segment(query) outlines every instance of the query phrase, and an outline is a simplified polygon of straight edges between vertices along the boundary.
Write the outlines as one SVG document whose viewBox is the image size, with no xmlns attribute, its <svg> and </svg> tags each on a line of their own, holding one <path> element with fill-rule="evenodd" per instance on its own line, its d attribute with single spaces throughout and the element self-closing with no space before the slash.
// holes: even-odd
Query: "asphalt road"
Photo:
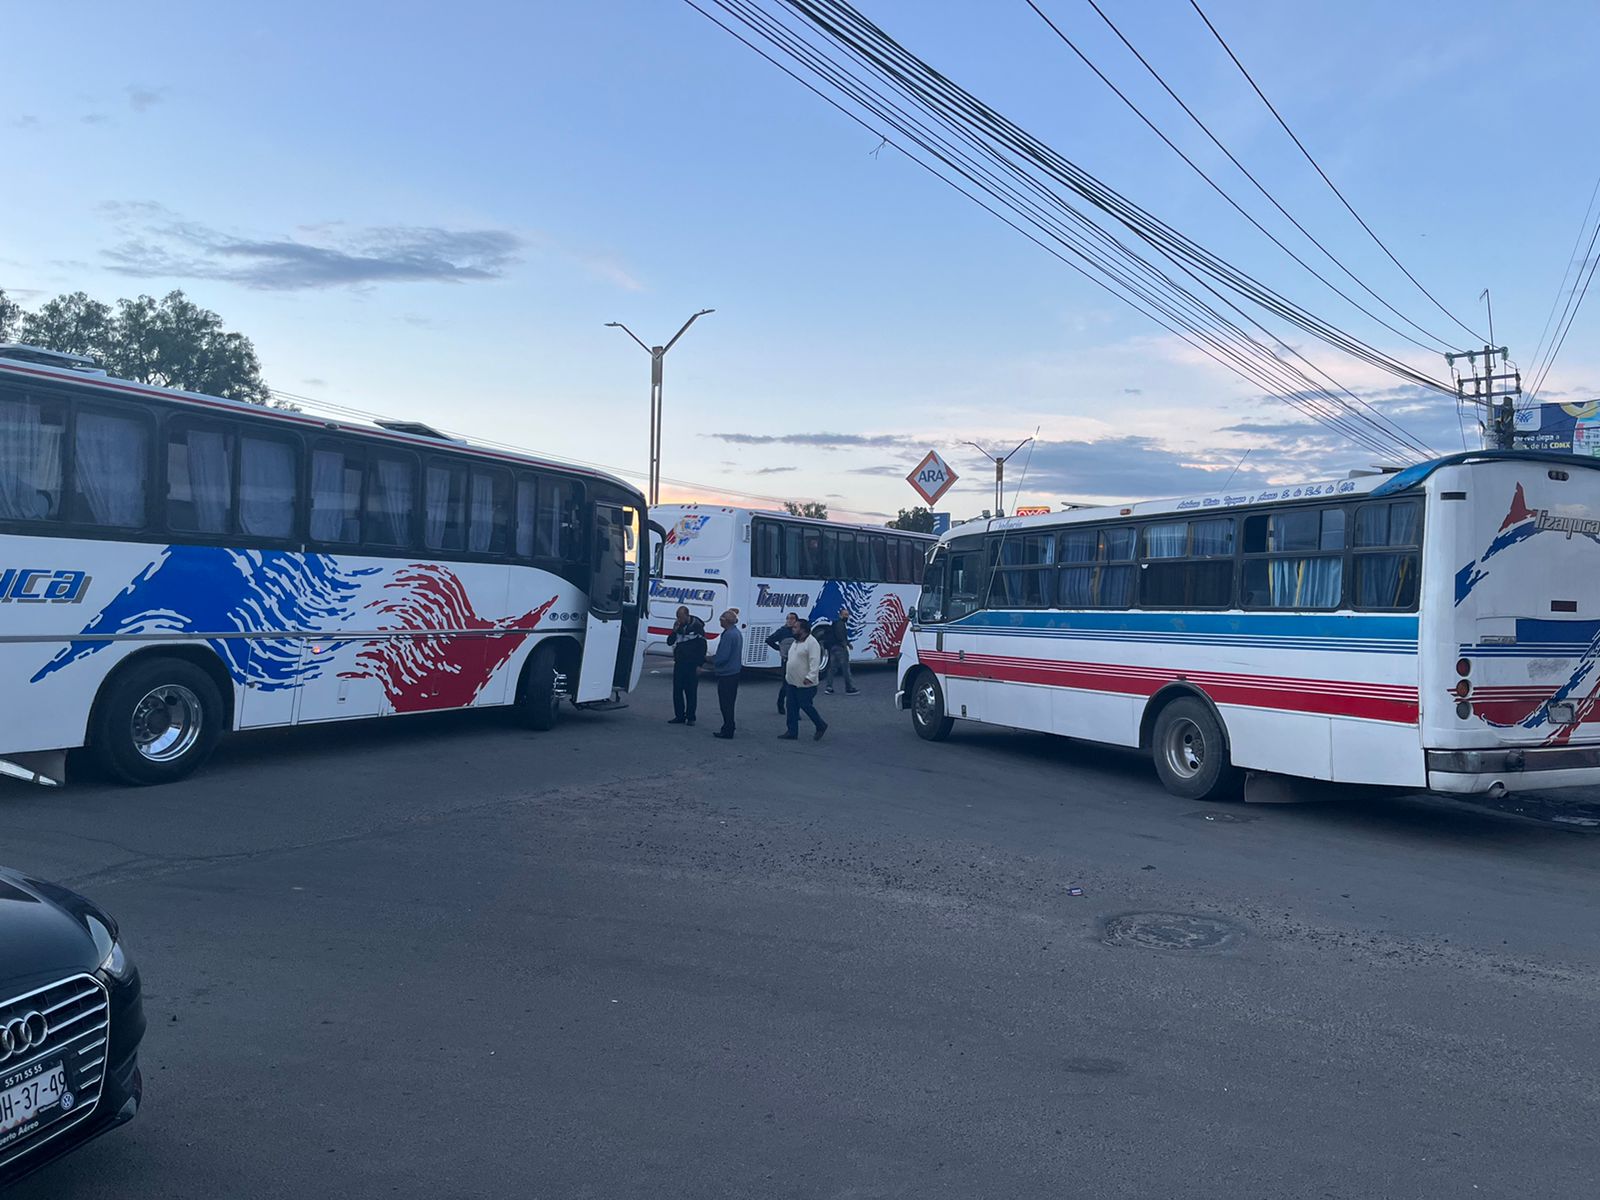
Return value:
<svg viewBox="0 0 1600 1200">
<path fill-rule="evenodd" d="M 1025 1197 L 1593 1197 L 1599 1189 L 1600 841 L 1580 826 L 1388 797 L 1300 807 L 1204 806 L 1169 798 L 1139 757 L 1057 739 L 960 727 L 947 745 L 924 745 L 889 704 L 890 674 L 862 671 L 863 697 L 821 699 L 832 729 L 822 744 L 778 742 L 771 681 L 747 680 L 740 738 L 716 742 L 709 686 L 699 728 L 668 727 L 666 676 L 650 675 L 630 712 L 573 717 L 551 734 L 528 734 L 487 713 L 256 735 L 230 741 L 203 774 L 180 786 L 135 792 L 90 782 L 49 794 L 0 781 L 0 860 L 78 886 L 117 914 L 146 979 L 145 1109 L 134 1123 L 17 1187 L 8 1200 L 150 1197 Z M 1529 810 L 1588 822 L 1600 814 L 1600 795 Z"/>
</svg>

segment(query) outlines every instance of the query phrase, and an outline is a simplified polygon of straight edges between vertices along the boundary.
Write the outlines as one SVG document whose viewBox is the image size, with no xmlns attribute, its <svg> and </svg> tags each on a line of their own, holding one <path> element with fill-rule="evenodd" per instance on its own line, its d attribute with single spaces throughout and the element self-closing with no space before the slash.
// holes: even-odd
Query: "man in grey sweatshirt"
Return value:
<svg viewBox="0 0 1600 1200">
<path fill-rule="evenodd" d="M 738 627 L 738 609 L 729 609 L 722 613 L 720 619 L 721 631 L 711 666 L 716 680 L 719 704 L 722 716 L 722 728 L 713 734 L 720 739 L 732 739 L 735 732 L 735 712 L 743 655 L 742 633 Z"/>
</svg>

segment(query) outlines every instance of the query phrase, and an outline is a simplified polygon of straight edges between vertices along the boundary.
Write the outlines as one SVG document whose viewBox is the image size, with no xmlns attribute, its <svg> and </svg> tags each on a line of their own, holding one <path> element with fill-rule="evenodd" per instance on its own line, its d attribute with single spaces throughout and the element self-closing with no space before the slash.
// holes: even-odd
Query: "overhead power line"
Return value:
<svg viewBox="0 0 1600 1200">
<path fill-rule="evenodd" d="M 1234 154 L 1145 57 L 1095 0 L 1085 1 L 1166 93 L 1271 205 L 1347 277 L 1394 316 L 1441 347 L 1448 349 L 1456 348 L 1451 342 L 1423 327 L 1381 296 L 1298 220 Z M 1172 143 L 1139 108 L 1096 67 L 1034 0 L 1027 0 L 1030 7 L 1148 126 L 1215 190 L 1259 230 L 1338 295 L 1391 331 L 1424 350 L 1434 350 L 1373 314 L 1325 279 L 1267 231 L 1186 154 Z"/>
<path fill-rule="evenodd" d="M 1294 132 L 1195 0 L 1190 0 L 1191 5 L 1222 48 L 1279 124 L 1345 208 L 1390 260 L 1440 312 L 1475 339 L 1484 340 L 1482 335 L 1464 323 L 1446 308 L 1394 254 L 1338 188 Z"/>
<path fill-rule="evenodd" d="M 1587 275 L 1583 271 L 1583 264 L 1579 266 L 1578 275 L 1582 276 L 1581 287 L 1574 276 L 1574 287 L 1557 325 L 1559 336 L 1555 338 L 1529 394 L 1528 402 L 1531 407 L 1544 383 L 1555 360 L 1563 346 L 1585 297 L 1600 260 L 1595 254 L 1596 241 L 1600 238 L 1600 222 L 1597 222 L 1585 252 L 1585 261 L 1588 267 Z"/>
<path fill-rule="evenodd" d="M 1597 177 L 1567 263 L 1530 363 L 1530 379 L 1540 372 L 1540 359 L 1557 310 L 1564 297 L 1571 303 L 1572 292 L 1568 288 L 1568 278 L 1572 277 L 1572 289 L 1576 290 L 1578 277 L 1582 275 L 1586 259 L 1579 257 L 1579 250 L 1600 190 L 1600 177 Z M 1525 397 L 1525 406 L 1530 407 L 1535 403 L 1536 384 Z M 1591 252 L 1594 243 L 1591 235 Z M 1542 384 L 1542 374 L 1537 381 Z M 1563 308 L 1563 319 L 1567 312 Z M 1595 227 L 1600 231 L 1600 223 Z"/>
<path fill-rule="evenodd" d="M 845 3 L 789 0 L 779 10 L 799 15 L 796 24 L 788 24 L 755 0 L 685 0 L 691 7 L 863 128 L 1057 258 L 1247 382 L 1382 457 L 1406 460 L 1433 453 L 1239 308 L 1229 293 L 1287 319 L 1318 320 L 1161 223 L 933 70 Z M 1132 248 L 1088 214 L 1096 210 L 1141 240 L 1178 270 L 1175 276 Z M 837 98 L 773 55 L 780 54 L 838 93 Z M 1087 211 L 1070 202 L 1060 188 L 1091 202 Z M 1445 386 L 1414 373 L 1425 385 L 1445 390 Z M 729 21 L 707 10 L 710 4 L 723 11 Z"/>
</svg>

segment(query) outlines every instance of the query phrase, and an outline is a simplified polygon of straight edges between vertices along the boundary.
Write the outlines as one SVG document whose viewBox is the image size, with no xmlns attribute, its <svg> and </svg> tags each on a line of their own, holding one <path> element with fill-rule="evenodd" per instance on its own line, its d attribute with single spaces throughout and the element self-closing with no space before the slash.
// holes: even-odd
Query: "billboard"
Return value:
<svg viewBox="0 0 1600 1200">
<path fill-rule="evenodd" d="M 1600 400 L 1570 404 L 1538 404 L 1516 412 L 1514 442 L 1517 448 L 1600 457 Z"/>
</svg>

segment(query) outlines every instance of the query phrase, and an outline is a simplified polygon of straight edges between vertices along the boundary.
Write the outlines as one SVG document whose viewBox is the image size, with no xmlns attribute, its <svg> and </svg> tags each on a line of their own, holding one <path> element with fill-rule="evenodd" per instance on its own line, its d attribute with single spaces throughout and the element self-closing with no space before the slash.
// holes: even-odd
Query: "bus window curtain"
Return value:
<svg viewBox="0 0 1600 1200">
<path fill-rule="evenodd" d="M 403 547 L 411 543 L 408 529 L 413 503 L 413 476 L 408 464 L 395 459 L 378 458 L 368 508 L 371 525 L 367 532 L 367 539 L 388 546 Z"/>
<path fill-rule="evenodd" d="M 491 549 L 495 525 L 494 476 L 476 472 L 471 476 L 470 491 L 470 515 L 468 545 L 469 550 L 476 553 L 485 553 Z"/>
<path fill-rule="evenodd" d="M 531 478 L 519 477 L 516 486 L 516 518 L 515 551 L 518 558 L 533 558 L 535 545 L 536 505 L 536 482 Z"/>
<path fill-rule="evenodd" d="M 1270 561 L 1271 587 L 1270 606 L 1282 608 L 1332 608 L 1338 606 L 1342 597 L 1342 558 L 1277 558 Z"/>
<path fill-rule="evenodd" d="M 1419 543 L 1421 505 L 1415 501 L 1399 502 L 1391 506 L 1389 537 L 1389 545 L 1415 545 Z"/>
<path fill-rule="evenodd" d="M 61 428 L 57 425 L 45 426 L 40 404 L 0 400 L 0 518 L 14 520 L 38 520 L 53 516 L 59 509 Z"/>
<path fill-rule="evenodd" d="M 241 440 L 240 455 L 239 525 L 242 532 L 259 537 L 288 537 L 294 529 L 295 452 L 293 447 L 283 442 L 246 437 Z"/>
<path fill-rule="evenodd" d="M 443 547 L 449 514 L 452 470 L 449 466 L 429 466 L 426 471 L 425 498 L 425 545 L 437 549 Z"/>
<path fill-rule="evenodd" d="M 1147 555 L 1152 558 L 1163 558 L 1182 557 L 1186 550 L 1188 524 L 1184 522 L 1169 524 L 1148 526 L 1145 531 Z"/>
<path fill-rule="evenodd" d="M 228 533 L 228 512 L 231 490 L 229 455 L 227 440 L 224 434 L 214 431 L 192 429 L 186 434 L 188 471 L 196 531 L 207 533 Z"/>
<path fill-rule="evenodd" d="M 345 491 L 346 458 L 342 452 L 334 450 L 318 450 L 313 453 L 312 468 L 312 500 L 310 522 L 310 533 L 313 540 L 329 542 L 355 541 L 355 533 L 346 529 L 347 511 Z"/>
<path fill-rule="evenodd" d="M 77 487 L 93 523 L 123 528 L 138 527 L 144 523 L 148 460 L 145 427 L 135 420 L 91 412 L 79 412 L 74 443 Z"/>
</svg>

